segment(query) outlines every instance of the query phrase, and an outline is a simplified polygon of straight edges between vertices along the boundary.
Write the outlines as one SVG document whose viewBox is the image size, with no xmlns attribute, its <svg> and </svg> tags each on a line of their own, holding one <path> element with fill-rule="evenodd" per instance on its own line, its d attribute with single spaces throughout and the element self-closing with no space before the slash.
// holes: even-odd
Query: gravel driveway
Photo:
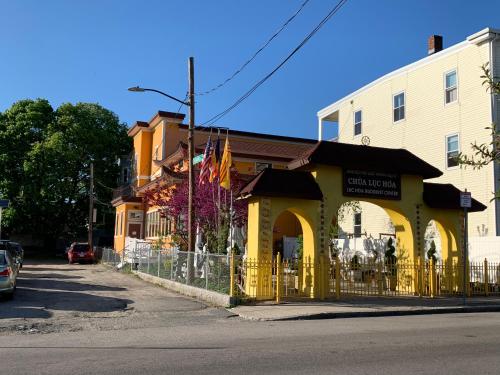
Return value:
<svg viewBox="0 0 500 375">
<path fill-rule="evenodd" d="M 210 307 L 192 299 L 184 297 L 143 281 L 130 274 L 122 274 L 102 265 L 73 264 L 69 265 L 60 261 L 48 261 L 26 262 L 19 275 L 16 295 L 12 301 L 0 300 L 0 335 L 25 334 L 88 330 L 113 330 L 120 329 L 165 327 L 182 324 L 193 325 L 205 323 L 209 320 L 225 319 L 229 314 L 223 309 Z"/>
</svg>

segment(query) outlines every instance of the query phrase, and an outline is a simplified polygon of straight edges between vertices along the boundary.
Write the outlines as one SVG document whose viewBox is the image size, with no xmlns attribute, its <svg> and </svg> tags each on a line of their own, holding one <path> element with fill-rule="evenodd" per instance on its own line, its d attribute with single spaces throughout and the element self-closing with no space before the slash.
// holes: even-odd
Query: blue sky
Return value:
<svg viewBox="0 0 500 375">
<path fill-rule="evenodd" d="M 156 88 L 182 98 L 187 90 L 187 58 L 195 56 L 196 91 L 207 90 L 223 80 L 246 60 L 290 16 L 298 9 L 303 0 L 206 1 L 156 0 L 133 1 L 129 0 L 26 0 L 20 1 L 0 0 L 0 112 L 10 107 L 14 101 L 26 98 L 47 98 L 55 108 L 64 102 L 97 102 L 115 112 L 121 120 L 131 125 L 137 120 L 149 120 L 157 110 L 178 111 L 178 104 L 151 93 L 129 93 L 126 88 L 135 85 Z M 313 138 L 317 137 L 317 111 L 348 93 L 392 70 L 426 56 L 426 38 L 433 33 L 443 35 L 445 47 L 462 41 L 469 35 L 485 27 L 500 27 L 500 1 L 456 1 L 349 0 L 342 10 L 327 23 L 316 36 L 275 75 L 241 105 L 217 123 L 235 129 Z M 196 122 L 201 123 L 228 106 L 281 61 L 326 14 L 338 0 L 311 0 L 302 12 L 276 40 L 237 78 L 213 94 L 197 98 Z"/>
</svg>

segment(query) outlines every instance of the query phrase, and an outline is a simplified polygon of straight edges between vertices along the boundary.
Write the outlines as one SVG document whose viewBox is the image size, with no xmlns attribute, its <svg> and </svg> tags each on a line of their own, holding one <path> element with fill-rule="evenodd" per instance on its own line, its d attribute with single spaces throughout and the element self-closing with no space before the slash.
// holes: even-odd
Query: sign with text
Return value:
<svg viewBox="0 0 500 375">
<path fill-rule="evenodd" d="M 9 206 L 9 200 L 1 199 L 0 200 L 0 208 L 8 208 Z"/>
<path fill-rule="evenodd" d="M 461 192 L 460 195 L 460 206 L 463 208 L 471 208 L 471 192 Z"/>
<path fill-rule="evenodd" d="M 380 199 L 397 200 L 401 200 L 401 178 L 399 174 L 395 174 L 369 171 L 351 170 L 344 169 L 343 174 L 343 194 L 346 196 L 376 198 Z"/>
</svg>

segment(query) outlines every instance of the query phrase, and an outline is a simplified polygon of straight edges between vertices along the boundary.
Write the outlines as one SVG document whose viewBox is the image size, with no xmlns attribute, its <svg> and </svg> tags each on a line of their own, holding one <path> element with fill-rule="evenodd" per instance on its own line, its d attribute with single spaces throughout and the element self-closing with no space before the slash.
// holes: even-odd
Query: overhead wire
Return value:
<svg viewBox="0 0 500 375">
<path fill-rule="evenodd" d="M 194 94 L 200 96 L 209 94 L 219 89 L 224 86 L 233 79 L 247 67 L 267 46 L 286 28 L 291 21 L 297 17 L 310 0 L 305 0 L 300 6 L 296 12 L 289 18 L 286 21 L 257 51 L 239 68 L 230 76 L 220 83 L 211 89 Z"/>
<path fill-rule="evenodd" d="M 225 116 L 255 92 L 258 88 L 270 78 L 283 66 L 317 33 L 342 7 L 349 0 L 340 0 L 319 23 L 302 41 L 297 47 L 293 49 L 291 53 L 283 60 L 269 73 L 256 83 L 246 92 L 230 106 L 221 112 L 215 115 L 206 121 L 202 123 L 202 125 L 213 124 Z"/>
</svg>

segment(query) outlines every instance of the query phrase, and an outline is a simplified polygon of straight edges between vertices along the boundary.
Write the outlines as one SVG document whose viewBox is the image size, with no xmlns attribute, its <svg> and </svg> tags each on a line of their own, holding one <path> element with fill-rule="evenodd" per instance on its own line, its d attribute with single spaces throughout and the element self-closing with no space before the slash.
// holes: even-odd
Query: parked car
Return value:
<svg viewBox="0 0 500 375">
<path fill-rule="evenodd" d="M 72 243 L 68 251 L 68 260 L 70 264 L 78 262 L 80 263 L 83 262 L 95 263 L 95 256 L 93 250 L 91 250 L 88 243 Z"/>
<path fill-rule="evenodd" d="M 24 251 L 23 254 L 19 253 L 18 249 L 14 244 L 16 243 L 14 243 L 9 240 L 0 240 L 0 250 L 4 250 L 8 252 L 13 261 L 15 262 L 18 267 L 22 262 L 22 256 L 24 255 Z"/>
<path fill-rule="evenodd" d="M 0 250 L 0 294 L 5 296 L 8 298 L 12 298 L 16 289 L 16 281 L 18 273 L 18 266 L 15 261 L 7 250 Z"/>
<path fill-rule="evenodd" d="M 22 268 L 24 260 L 24 250 L 20 243 L 10 241 L 9 243 L 9 247 L 12 249 L 15 254 L 16 260 L 17 260 L 19 264 L 19 268 Z"/>
</svg>

